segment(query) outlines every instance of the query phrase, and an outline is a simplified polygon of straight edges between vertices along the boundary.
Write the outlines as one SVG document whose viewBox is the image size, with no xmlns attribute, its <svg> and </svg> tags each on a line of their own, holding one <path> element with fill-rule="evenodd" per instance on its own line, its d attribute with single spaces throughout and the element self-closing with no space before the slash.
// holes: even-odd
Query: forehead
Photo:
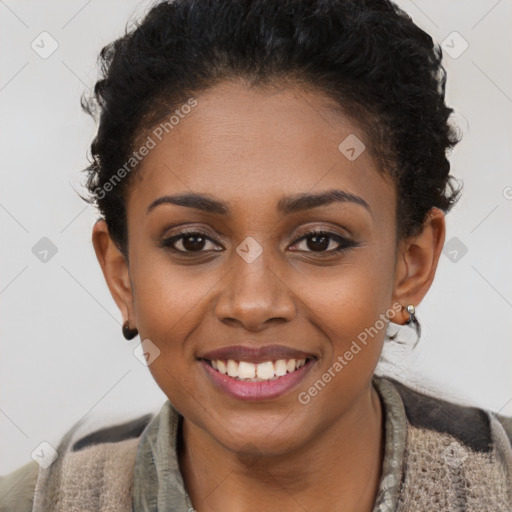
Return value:
<svg viewBox="0 0 512 512">
<path fill-rule="evenodd" d="M 195 95 L 197 103 L 193 109 L 185 109 L 180 117 L 174 116 L 172 127 L 168 123 L 166 131 L 160 124 L 139 137 L 142 142 L 149 137 L 156 143 L 139 165 L 137 176 L 128 194 L 128 211 L 144 212 L 152 201 L 165 194 L 198 192 L 214 196 L 230 204 L 233 211 L 244 208 L 250 203 L 256 209 L 276 203 L 282 195 L 316 191 L 337 188 L 361 196 L 377 211 L 394 211 L 395 190 L 388 176 L 380 172 L 370 153 L 370 141 L 357 123 L 334 108 L 332 101 L 318 92 L 304 90 L 297 87 L 273 88 L 251 88 L 239 82 L 224 82 Z M 172 111 L 162 122 L 169 121 Z"/>
</svg>

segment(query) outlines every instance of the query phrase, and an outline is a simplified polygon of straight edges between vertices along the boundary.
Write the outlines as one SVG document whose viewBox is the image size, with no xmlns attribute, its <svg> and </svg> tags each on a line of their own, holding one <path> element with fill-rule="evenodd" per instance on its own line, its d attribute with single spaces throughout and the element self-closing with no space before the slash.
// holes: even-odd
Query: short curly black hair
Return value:
<svg viewBox="0 0 512 512">
<path fill-rule="evenodd" d="M 99 128 L 91 146 L 92 163 L 86 168 L 89 197 L 83 199 L 96 205 L 106 222 L 112 239 L 128 261 L 128 247 L 125 200 L 137 168 L 136 164 L 126 179 L 119 179 L 119 172 L 131 157 L 140 134 L 154 126 L 197 93 L 225 80 L 242 79 L 250 86 L 291 83 L 323 93 L 360 124 L 371 143 L 370 150 L 379 163 L 379 169 L 392 177 L 397 189 L 397 239 L 413 235 L 419 232 L 431 207 L 438 207 L 446 213 L 457 200 L 461 190 L 454 185 L 447 153 L 461 139 L 458 131 L 448 120 L 454 110 L 445 104 L 446 71 L 442 64 L 442 50 L 403 10 L 387 0 L 172 0 L 159 2 L 123 36 L 104 47 L 100 53 L 101 75 L 90 97 L 82 97 L 82 107 L 94 117 L 99 111 Z"/>
</svg>

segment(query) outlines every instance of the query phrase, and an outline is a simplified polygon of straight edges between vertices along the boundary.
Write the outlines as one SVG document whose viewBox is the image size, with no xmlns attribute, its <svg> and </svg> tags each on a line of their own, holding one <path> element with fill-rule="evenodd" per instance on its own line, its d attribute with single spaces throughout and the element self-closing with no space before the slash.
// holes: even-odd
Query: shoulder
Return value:
<svg viewBox="0 0 512 512">
<path fill-rule="evenodd" d="M 507 436 L 510 443 L 512 449 L 512 417 L 509 417 L 501 415 L 497 413 L 493 414 L 499 422 L 503 428 Z"/>
<path fill-rule="evenodd" d="M 155 414 L 149 413 L 119 424 L 98 429 L 78 439 L 72 444 L 71 451 L 76 452 L 91 446 L 104 443 L 114 443 L 123 441 L 134 438 L 138 438 Z"/>
<path fill-rule="evenodd" d="M 461 443 L 474 451 L 483 453 L 491 451 L 493 442 L 493 425 L 490 420 L 491 416 L 497 419 L 505 430 L 512 448 L 512 418 L 508 418 L 478 407 L 459 404 L 419 392 L 393 378 L 386 377 L 387 381 L 391 381 L 401 397 L 408 422 L 414 427 L 451 435 Z"/>
<path fill-rule="evenodd" d="M 8 474 L 0 477 L 0 512 L 30 512 L 32 509 L 33 498 L 35 486 L 38 474 L 39 466 L 35 461 L 31 461 Z"/>
<path fill-rule="evenodd" d="M 35 461 L 31 461 L 8 474 L 0 477 L 0 512 L 31 512 L 33 507 L 35 487 L 39 473 L 39 466 Z M 155 414 L 149 413 L 121 423 L 106 427 L 100 428 L 74 439 L 69 449 L 70 452 L 81 452 L 96 445 L 116 443 L 140 437 L 142 433 Z M 78 423 L 68 431 L 65 437 L 76 429 Z"/>
</svg>

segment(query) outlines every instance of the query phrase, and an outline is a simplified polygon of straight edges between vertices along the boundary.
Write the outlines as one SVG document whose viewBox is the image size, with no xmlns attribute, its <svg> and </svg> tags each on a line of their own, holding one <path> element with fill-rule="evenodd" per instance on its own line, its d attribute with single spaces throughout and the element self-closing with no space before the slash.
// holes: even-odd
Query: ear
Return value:
<svg viewBox="0 0 512 512">
<path fill-rule="evenodd" d="M 102 270 L 105 279 L 112 296 L 123 316 L 123 323 L 128 320 L 134 321 L 135 317 L 133 303 L 133 298 L 131 282 L 129 272 L 129 268 L 124 256 L 110 237 L 107 225 L 104 219 L 101 218 L 94 224 L 92 234 L 92 241 L 97 258 Z M 130 325 L 131 329 L 135 326 Z"/>
<path fill-rule="evenodd" d="M 440 209 L 433 207 L 429 212 L 420 233 L 400 242 L 397 251 L 397 256 L 395 270 L 395 278 L 392 304 L 399 303 L 405 308 L 409 303 L 417 307 L 428 291 L 433 281 L 442 249 L 444 244 L 446 231 L 445 224 L 445 215 Z M 409 318 L 409 313 L 403 309 L 400 315 L 396 315 L 394 322 L 403 325 Z"/>
</svg>

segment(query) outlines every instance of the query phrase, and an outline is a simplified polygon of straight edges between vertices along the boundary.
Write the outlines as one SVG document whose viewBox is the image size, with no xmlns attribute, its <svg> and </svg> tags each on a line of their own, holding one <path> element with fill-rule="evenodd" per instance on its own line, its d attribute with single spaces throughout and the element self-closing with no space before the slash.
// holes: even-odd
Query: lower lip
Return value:
<svg viewBox="0 0 512 512">
<path fill-rule="evenodd" d="M 273 380 L 256 382 L 248 382 L 235 379 L 214 369 L 210 364 L 203 360 L 200 361 L 208 376 L 220 389 L 230 396 L 242 400 L 265 400 L 277 398 L 285 394 L 298 385 L 304 378 L 313 365 L 315 360 L 311 359 L 303 366 L 291 373 L 285 375 Z"/>
</svg>

